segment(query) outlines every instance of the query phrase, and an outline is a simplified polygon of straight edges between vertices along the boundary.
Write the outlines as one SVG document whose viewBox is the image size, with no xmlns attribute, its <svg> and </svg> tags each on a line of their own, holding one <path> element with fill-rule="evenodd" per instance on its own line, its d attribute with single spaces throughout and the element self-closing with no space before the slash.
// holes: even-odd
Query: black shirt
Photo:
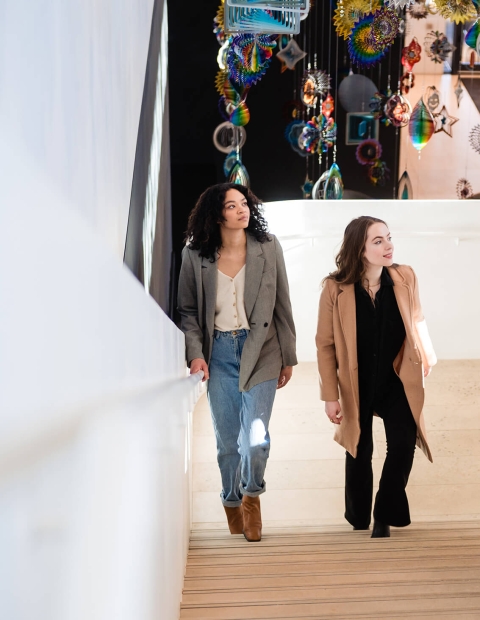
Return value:
<svg viewBox="0 0 480 620">
<path fill-rule="evenodd" d="M 373 303 L 369 294 L 359 281 L 355 285 L 357 344 L 357 349 L 360 402 L 366 406 L 395 396 L 399 391 L 403 391 L 403 386 L 398 376 L 393 369 L 393 363 L 403 344 L 406 334 L 404 324 L 396 300 L 393 288 L 394 283 L 385 267 L 381 275 L 381 285 Z"/>
</svg>

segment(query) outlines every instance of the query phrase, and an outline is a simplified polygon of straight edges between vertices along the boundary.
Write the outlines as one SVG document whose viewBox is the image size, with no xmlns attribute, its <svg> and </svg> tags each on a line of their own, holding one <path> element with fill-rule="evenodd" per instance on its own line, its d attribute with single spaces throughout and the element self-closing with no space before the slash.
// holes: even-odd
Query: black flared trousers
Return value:
<svg viewBox="0 0 480 620">
<path fill-rule="evenodd" d="M 416 439 L 416 424 L 403 389 L 380 403 L 374 402 L 368 405 L 360 405 L 360 422 L 361 432 L 356 459 L 347 452 L 346 456 L 345 517 L 350 524 L 357 528 L 367 528 L 371 520 L 373 489 L 372 457 L 373 451 L 372 420 L 374 411 L 383 419 L 386 436 L 387 452 L 373 510 L 374 519 L 395 527 L 402 527 L 410 524 L 410 516 L 406 488 L 413 462 Z"/>
</svg>

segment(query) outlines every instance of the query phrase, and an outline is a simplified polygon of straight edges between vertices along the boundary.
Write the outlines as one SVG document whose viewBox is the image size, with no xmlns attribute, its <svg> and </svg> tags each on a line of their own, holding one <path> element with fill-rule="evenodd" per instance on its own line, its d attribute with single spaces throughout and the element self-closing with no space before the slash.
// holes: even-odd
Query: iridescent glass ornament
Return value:
<svg viewBox="0 0 480 620">
<path fill-rule="evenodd" d="M 344 187 L 342 178 L 340 170 L 337 164 L 333 163 L 329 171 L 329 175 L 325 184 L 324 199 L 329 200 L 341 200 L 343 196 L 343 191 Z"/>
<path fill-rule="evenodd" d="M 480 32 L 480 22 L 478 19 L 468 31 L 465 37 L 465 43 L 470 47 L 475 50 L 477 50 L 477 42 L 479 38 Z"/>
<path fill-rule="evenodd" d="M 387 120 L 396 127 L 405 127 L 409 123 L 412 111 L 410 103 L 401 93 L 397 92 L 388 99 L 385 105 L 384 112 Z"/>
<path fill-rule="evenodd" d="M 410 178 L 407 171 L 405 170 L 400 179 L 398 185 L 397 195 L 397 199 L 402 200 L 409 200 L 413 199 L 413 190 Z"/>
<path fill-rule="evenodd" d="M 244 165 L 239 161 L 233 166 L 233 167 L 230 173 L 229 182 L 242 185 L 248 187 L 250 186 L 250 182 L 248 173 Z"/>
<path fill-rule="evenodd" d="M 426 145 L 432 136 L 435 130 L 435 123 L 432 115 L 425 104 L 422 98 L 421 98 L 413 109 L 409 123 L 409 133 L 413 146 L 420 152 Z"/>
</svg>

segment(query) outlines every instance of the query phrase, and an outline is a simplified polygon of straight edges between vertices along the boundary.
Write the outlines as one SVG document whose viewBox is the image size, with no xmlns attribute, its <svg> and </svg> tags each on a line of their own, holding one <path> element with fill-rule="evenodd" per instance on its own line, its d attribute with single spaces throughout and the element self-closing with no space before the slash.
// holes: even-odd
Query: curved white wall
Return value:
<svg viewBox="0 0 480 620">
<path fill-rule="evenodd" d="M 419 279 L 421 299 L 430 332 L 438 357 L 442 359 L 480 359 L 480 325 L 478 319 L 480 292 L 478 285 L 477 266 L 480 262 L 480 201 L 321 201 L 299 200 L 265 204 L 265 214 L 271 231 L 279 237 L 284 248 L 298 339 L 298 352 L 300 361 L 315 361 L 316 355 L 314 339 L 321 279 L 335 268 L 334 257 L 339 248 L 345 227 L 355 216 L 371 215 L 387 221 L 395 242 L 395 262 L 409 264 L 415 269 Z"/>
</svg>

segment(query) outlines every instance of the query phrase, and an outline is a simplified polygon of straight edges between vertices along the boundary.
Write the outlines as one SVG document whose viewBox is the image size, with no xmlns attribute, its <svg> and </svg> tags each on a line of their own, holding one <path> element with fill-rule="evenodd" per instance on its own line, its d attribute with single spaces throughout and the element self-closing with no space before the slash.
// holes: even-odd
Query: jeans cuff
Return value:
<svg viewBox="0 0 480 620">
<path fill-rule="evenodd" d="M 244 495 L 251 497 L 257 497 L 262 494 L 266 491 L 266 483 L 264 480 L 263 484 L 263 488 L 257 491 L 250 492 L 245 489 L 241 483 L 240 486 L 240 492 L 242 493 L 242 497 Z"/>
<path fill-rule="evenodd" d="M 229 507 L 233 508 L 241 506 L 242 502 L 241 500 L 231 501 L 224 500 L 221 496 L 221 500 L 224 507 Z"/>
</svg>

